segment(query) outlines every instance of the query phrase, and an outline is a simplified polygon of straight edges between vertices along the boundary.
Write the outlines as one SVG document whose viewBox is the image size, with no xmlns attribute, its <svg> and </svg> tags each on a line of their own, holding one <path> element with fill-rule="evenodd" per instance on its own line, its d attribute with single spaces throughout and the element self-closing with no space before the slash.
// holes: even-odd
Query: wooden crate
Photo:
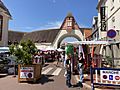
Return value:
<svg viewBox="0 0 120 90">
<path fill-rule="evenodd" d="M 40 77 L 41 79 L 41 75 L 42 65 L 41 64 L 37 64 L 33 65 L 18 65 L 18 82 L 31 81 L 36 82 Z M 32 76 L 31 77 L 31 75 L 32 75 Z M 30 77 L 30 78 L 29 79 L 29 77 Z"/>
</svg>

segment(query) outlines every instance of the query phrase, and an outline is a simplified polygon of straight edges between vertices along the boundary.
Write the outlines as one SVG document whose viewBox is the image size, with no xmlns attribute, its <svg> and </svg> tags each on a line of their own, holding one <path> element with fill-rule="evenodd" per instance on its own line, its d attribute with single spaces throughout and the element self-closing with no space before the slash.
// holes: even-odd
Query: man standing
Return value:
<svg viewBox="0 0 120 90">
<path fill-rule="evenodd" d="M 69 87 L 73 86 L 71 84 L 71 58 L 69 54 L 66 60 L 66 70 L 67 74 L 66 75 L 66 85 Z"/>
<path fill-rule="evenodd" d="M 83 74 L 84 62 L 83 54 L 84 53 L 80 52 L 80 56 L 78 60 L 78 70 L 80 77 L 80 79 L 78 83 L 77 84 L 78 86 L 83 87 L 82 82 L 83 84 Z"/>
</svg>

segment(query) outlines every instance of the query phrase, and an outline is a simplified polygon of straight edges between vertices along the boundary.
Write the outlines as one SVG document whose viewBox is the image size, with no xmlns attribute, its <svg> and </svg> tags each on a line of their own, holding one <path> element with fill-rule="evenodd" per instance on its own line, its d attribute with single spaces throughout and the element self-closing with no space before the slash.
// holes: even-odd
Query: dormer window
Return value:
<svg viewBox="0 0 120 90">
<path fill-rule="evenodd" d="M 72 18 L 70 16 L 67 21 L 67 26 L 72 26 Z"/>
<path fill-rule="evenodd" d="M 72 22 L 70 21 L 68 21 L 67 24 L 67 26 L 72 26 Z"/>
</svg>

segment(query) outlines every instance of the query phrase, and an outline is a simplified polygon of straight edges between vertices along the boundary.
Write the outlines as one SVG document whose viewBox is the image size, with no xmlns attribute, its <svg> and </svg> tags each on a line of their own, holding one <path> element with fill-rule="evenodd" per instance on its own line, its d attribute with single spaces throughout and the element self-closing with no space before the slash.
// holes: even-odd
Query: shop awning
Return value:
<svg viewBox="0 0 120 90">
<path fill-rule="evenodd" d="M 9 47 L 0 47 L 0 53 L 10 52 L 9 51 Z"/>
<path fill-rule="evenodd" d="M 110 43 L 107 41 L 76 41 L 74 42 L 66 42 L 69 44 L 78 44 L 76 45 L 85 44 L 105 44 L 106 45 Z"/>
</svg>

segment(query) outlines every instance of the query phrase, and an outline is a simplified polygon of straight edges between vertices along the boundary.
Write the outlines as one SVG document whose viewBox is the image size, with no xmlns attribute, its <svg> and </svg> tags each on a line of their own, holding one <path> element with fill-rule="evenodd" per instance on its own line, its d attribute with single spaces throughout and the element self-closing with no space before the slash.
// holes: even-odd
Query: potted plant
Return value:
<svg viewBox="0 0 120 90">
<path fill-rule="evenodd" d="M 18 79 L 19 83 L 21 81 L 36 81 L 39 77 L 40 79 L 41 73 L 41 65 L 39 64 L 40 65 L 36 64 L 32 64 L 33 60 L 32 62 L 33 56 L 36 52 L 37 48 L 36 48 L 34 43 L 32 41 L 28 40 L 26 41 L 21 41 L 20 44 L 11 45 L 10 48 L 10 52 L 17 57 L 16 61 L 18 64 Z"/>
</svg>

